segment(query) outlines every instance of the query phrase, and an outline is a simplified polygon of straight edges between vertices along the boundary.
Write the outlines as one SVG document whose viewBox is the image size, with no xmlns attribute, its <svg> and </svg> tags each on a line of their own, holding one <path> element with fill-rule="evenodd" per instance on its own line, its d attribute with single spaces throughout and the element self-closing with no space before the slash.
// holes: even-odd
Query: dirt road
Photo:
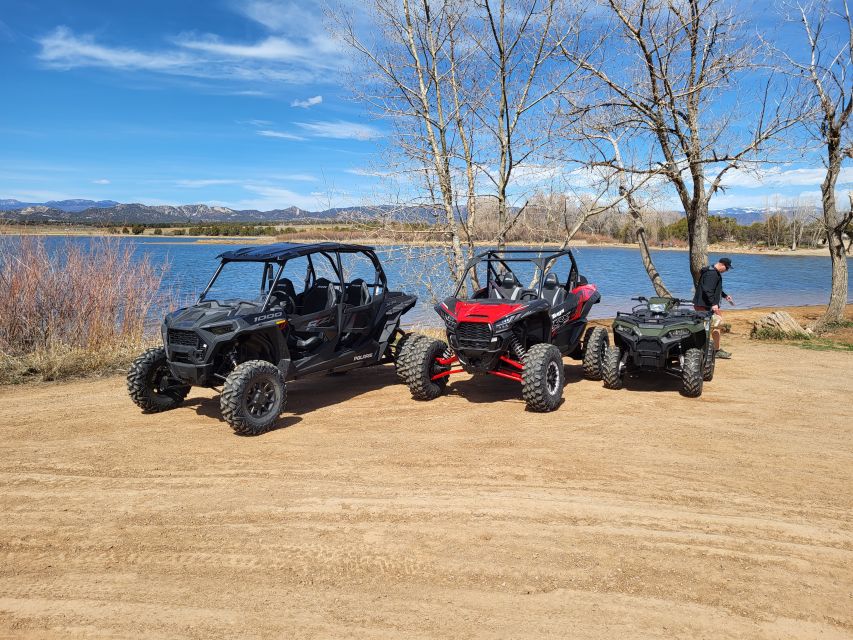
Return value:
<svg viewBox="0 0 853 640">
<path fill-rule="evenodd" d="M 719 363 L 717 376 L 698 401 L 680 397 L 675 381 L 643 379 L 616 393 L 581 378 L 577 364 L 567 360 L 566 403 L 554 415 L 527 414 L 515 383 L 498 379 L 454 380 L 449 395 L 430 403 L 413 402 L 388 367 L 294 383 L 280 429 L 257 438 L 237 438 L 218 417 L 218 400 L 212 391 L 194 391 L 184 407 L 164 415 L 143 415 L 128 401 L 121 378 L 0 389 L 0 637 L 83 637 L 492 638 L 550 637 L 853 638 L 853 421 L 849 412 L 853 354 L 728 340 L 736 359 Z"/>
</svg>

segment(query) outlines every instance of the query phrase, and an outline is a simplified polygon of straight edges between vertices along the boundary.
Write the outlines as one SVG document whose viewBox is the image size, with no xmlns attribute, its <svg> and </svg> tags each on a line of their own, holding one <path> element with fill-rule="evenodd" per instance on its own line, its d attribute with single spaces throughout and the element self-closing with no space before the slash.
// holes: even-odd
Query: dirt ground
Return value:
<svg viewBox="0 0 853 640">
<path fill-rule="evenodd" d="M 673 379 L 642 378 L 615 392 L 581 378 L 578 363 L 567 360 L 566 402 L 549 415 L 527 413 L 514 382 L 495 379 L 455 379 L 447 395 L 427 404 L 413 401 L 388 367 L 295 382 L 279 429 L 256 438 L 237 438 L 219 418 L 215 391 L 194 390 L 184 407 L 166 414 L 144 415 L 130 403 L 121 378 L 4 388 L 0 398 L 0 637 L 383 638 L 853 638 L 853 421 L 850 406 L 853 354 L 752 341 L 736 334 L 725 339 L 735 359 L 719 362 L 716 377 L 699 400 L 682 398 Z M 753 311 L 727 317 L 739 335 Z"/>
</svg>

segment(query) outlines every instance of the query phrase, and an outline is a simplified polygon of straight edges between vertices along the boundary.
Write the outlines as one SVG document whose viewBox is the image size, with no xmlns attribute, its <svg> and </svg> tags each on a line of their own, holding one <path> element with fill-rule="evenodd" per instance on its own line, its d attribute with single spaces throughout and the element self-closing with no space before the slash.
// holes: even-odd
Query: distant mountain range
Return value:
<svg viewBox="0 0 853 640">
<path fill-rule="evenodd" d="M 83 224 L 195 224 L 219 222 L 235 223 L 274 224 L 313 221 L 332 221 L 388 215 L 393 217 L 429 221 L 435 213 L 428 209 L 411 207 L 402 211 L 390 206 L 335 208 L 318 211 L 309 211 L 294 207 L 267 211 L 251 210 L 235 210 L 230 208 L 200 204 L 174 206 L 166 205 L 146 205 L 138 203 L 124 204 L 109 200 L 99 201 L 77 199 L 39 203 L 27 203 L 9 199 L 0 201 L 0 218 L 16 222 Z M 712 215 L 734 218 L 739 224 L 746 225 L 761 221 L 769 214 L 775 213 L 790 214 L 786 209 L 733 208 L 711 211 Z"/>
<path fill-rule="evenodd" d="M 111 200 L 96 201 L 81 199 L 75 199 L 56 201 L 50 201 L 42 203 L 27 203 L 12 199 L 0 199 L 0 211 L 9 211 L 22 209 L 32 207 L 45 207 L 55 209 L 66 212 L 80 212 L 90 208 L 108 208 L 121 204 Z"/>
<path fill-rule="evenodd" d="M 352 219 L 356 217 L 373 217 L 394 211 L 392 207 L 365 207 L 333 208 L 321 211 L 308 211 L 295 207 L 267 211 L 251 210 L 236 210 L 225 207 L 200 204 L 175 206 L 165 205 L 124 204 L 111 201 L 70 200 L 39 203 L 25 203 L 14 200 L 0 200 L 0 218 L 16 222 L 120 225 L 133 224 L 195 224 L 219 222 L 232 223 L 275 224 L 303 221 L 330 221 Z M 407 219 L 412 212 L 424 219 L 429 214 L 427 209 L 410 208 L 406 211 Z"/>
</svg>

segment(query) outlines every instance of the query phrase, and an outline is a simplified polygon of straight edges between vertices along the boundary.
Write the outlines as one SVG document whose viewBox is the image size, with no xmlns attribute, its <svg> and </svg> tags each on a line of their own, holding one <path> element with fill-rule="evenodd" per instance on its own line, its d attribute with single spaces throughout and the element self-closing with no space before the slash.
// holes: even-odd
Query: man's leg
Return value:
<svg viewBox="0 0 853 640">
<path fill-rule="evenodd" d="M 731 353 L 721 349 L 720 343 L 721 341 L 721 332 L 722 318 L 720 314 L 716 313 L 712 316 L 711 327 L 712 325 L 711 335 L 716 353 L 716 357 L 724 359 L 727 359 L 731 357 Z"/>
</svg>

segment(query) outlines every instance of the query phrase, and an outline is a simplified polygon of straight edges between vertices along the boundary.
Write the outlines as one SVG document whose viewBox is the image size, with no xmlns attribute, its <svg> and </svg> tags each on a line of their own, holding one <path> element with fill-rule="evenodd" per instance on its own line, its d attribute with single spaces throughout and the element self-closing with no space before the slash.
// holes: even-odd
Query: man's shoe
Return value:
<svg viewBox="0 0 853 640">
<path fill-rule="evenodd" d="M 716 352 L 716 358 L 723 359 L 731 359 L 732 355 L 731 353 L 726 351 L 722 349 L 718 349 Z"/>
</svg>

